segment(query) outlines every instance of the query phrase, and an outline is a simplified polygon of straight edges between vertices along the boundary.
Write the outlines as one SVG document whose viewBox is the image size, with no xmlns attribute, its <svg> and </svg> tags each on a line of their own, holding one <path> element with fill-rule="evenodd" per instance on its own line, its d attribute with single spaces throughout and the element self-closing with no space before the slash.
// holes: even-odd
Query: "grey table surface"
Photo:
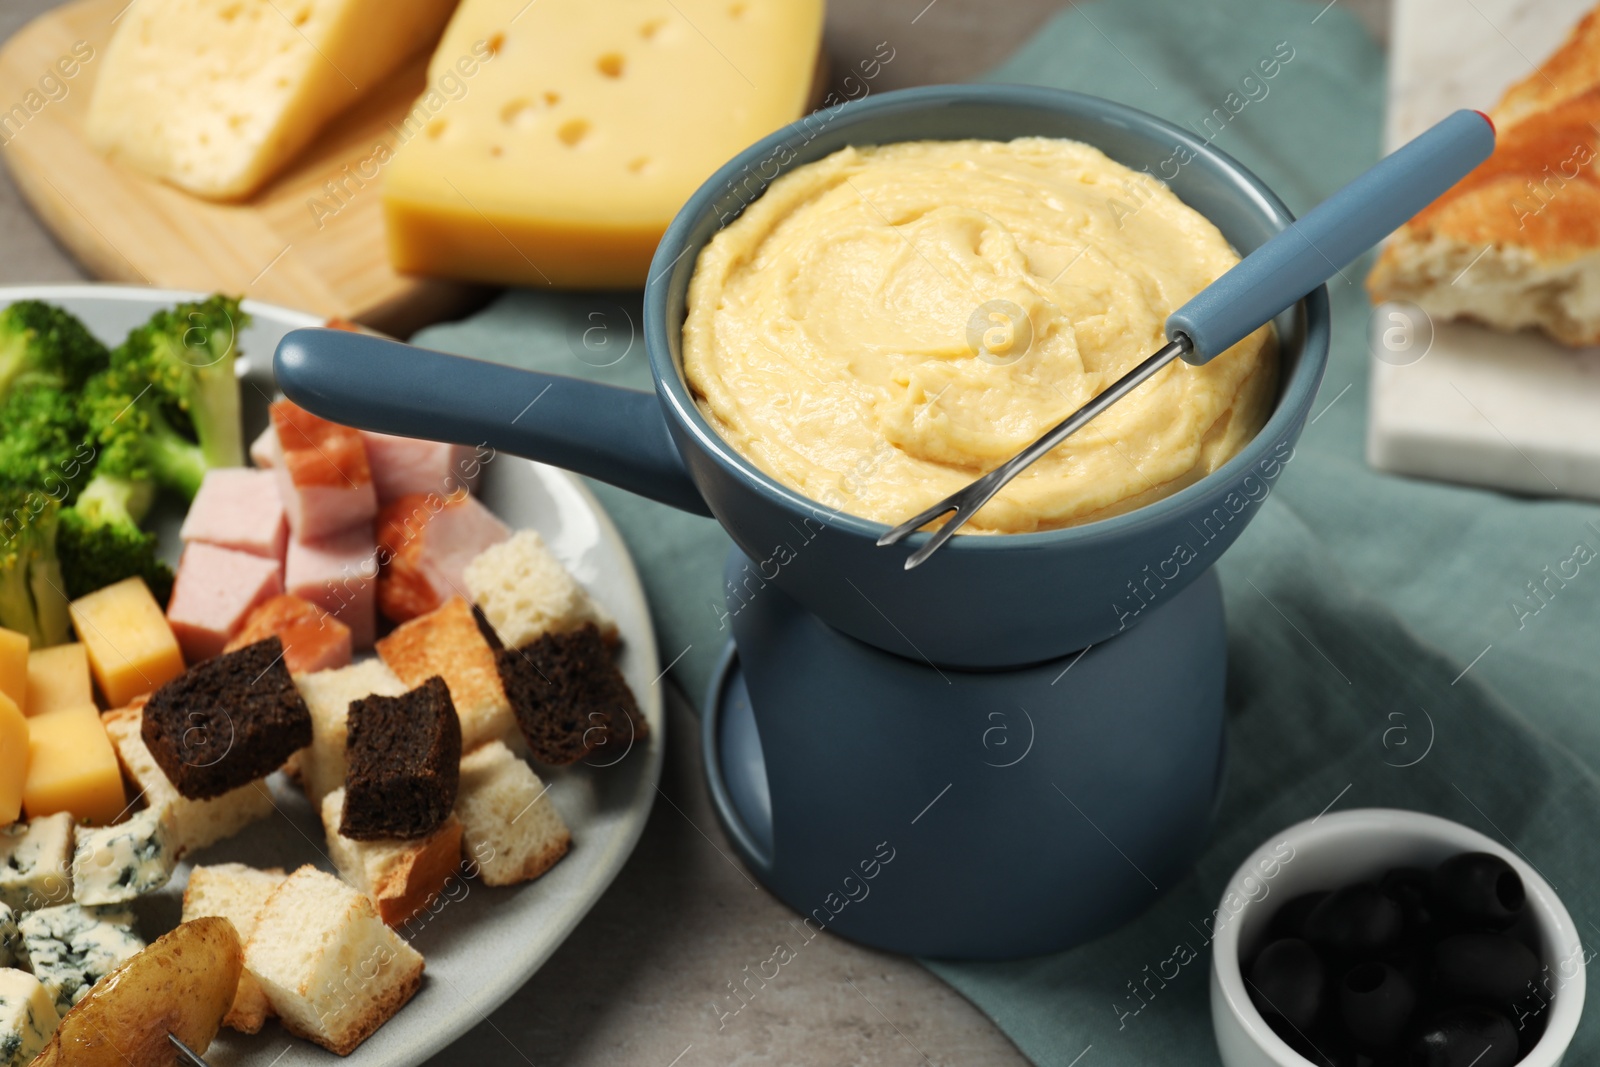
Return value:
<svg viewBox="0 0 1600 1067">
<path fill-rule="evenodd" d="M 772 954 L 779 939 L 795 940 L 788 910 L 754 882 L 736 860 L 713 815 L 700 770 L 697 720 L 680 695 L 669 701 L 669 741 L 661 795 L 633 857 L 581 926 L 524 988 L 433 1063 L 612 1065 L 694 1067 L 698 1065 L 979 1063 L 1000 1066 L 1026 1063 L 1003 1034 L 970 1004 L 911 960 L 868 950 L 825 933 L 800 949 L 796 959 L 729 1018 L 730 992 Z M 874 83 L 875 90 L 971 79 L 998 64 L 1069 0 L 830 0 L 825 46 L 838 73 L 887 40 L 896 56 Z M 0 169 L 0 284 L 79 281 L 89 276 L 37 221 L 8 176 Z M 0 39 L 6 38 L 57 0 L 4 0 L 0 5 Z M 1380 41 L 1386 37 L 1389 0 L 1338 0 L 1359 16 Z"/>
</svg>

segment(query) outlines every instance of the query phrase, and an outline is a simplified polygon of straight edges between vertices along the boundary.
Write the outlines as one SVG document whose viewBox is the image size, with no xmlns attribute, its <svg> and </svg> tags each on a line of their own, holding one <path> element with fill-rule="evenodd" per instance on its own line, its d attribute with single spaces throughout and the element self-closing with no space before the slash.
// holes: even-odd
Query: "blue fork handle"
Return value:
<svg viewBox="0 0 1600 1067">
<path fill-rule="evenodd" d="M 1481 112 L 1461 109 L 1393 152 L 1252 253 L 1176 311 L 1166 321 L 1166 337 L 1174 341 L 1180 333 L 1193 343 L 1185 361 L 1198 365 L 1206 363 L 1297 302 L 1444 193 L 1492 154 L 1496 136 L 1491 120 Z"/>
</svg>

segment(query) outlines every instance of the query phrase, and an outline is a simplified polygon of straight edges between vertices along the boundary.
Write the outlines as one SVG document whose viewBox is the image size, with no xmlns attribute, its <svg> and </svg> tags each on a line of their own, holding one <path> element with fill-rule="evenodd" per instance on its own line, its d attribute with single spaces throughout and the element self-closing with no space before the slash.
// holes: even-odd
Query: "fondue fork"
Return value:
<svg viewBox="0 0 1600 1067">
<path fill-rule="evenodd" d="M 939 549 L 1014 477 L 1176 358 L 1200 367 L 1306 296 L 1445 192 L 1491 155 L 1496 137 L 1491 119 L 1481 112 L 1461 109 L 1392 153 L 1248 255 L 1165 320 L 1168 343 L 1010 459 L 963 488 L 880 536 L 878 546 L 894 545 L 942 515 L 952 516 L 906 559 L 905 570 L 913 570 Z"/>
</svg>

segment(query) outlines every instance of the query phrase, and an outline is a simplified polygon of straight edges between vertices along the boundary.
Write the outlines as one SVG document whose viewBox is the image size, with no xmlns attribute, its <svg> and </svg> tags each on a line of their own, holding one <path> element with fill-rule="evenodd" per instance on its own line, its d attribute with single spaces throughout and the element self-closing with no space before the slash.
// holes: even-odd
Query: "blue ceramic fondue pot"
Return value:
<svg viewBox="0 0 1600 1067">
<path fill-rule="evenodd" d="M 1241 255 L 1252 251 L 1293 220 L 1281 201 L 1242 165 L 1192 134 L 1142 112 L 1092 96 L 1025 86 L 962 84 L 891 92 L 817 112 L 749 147 L 710 178 L 681 209 L 657 249 L 645 293 L 644 337 L 656 384 L 653 392 L 626 390 L 429 351 L 359 334 L 321 329 L 289 333 L 276 352 L 276 379 L 289 398 L 328 419 L 368 429 L 495 448 L 565 467 L 682 509 L 715 516 L 751 563 L 745 582 L 753 590 L 771 582 L 831 626 L 878 649 L 946 666 L 977 669 L 1028 666 L 1081 649 L 1130 628 L 1205 572 L 1240 533 L 1289 463 L 1325 368 L 1330 330 L 1327 291 L 1321 288 L 1276 318 L 1281 361 L 1279 395 L 1266 427 L 1232 461 L 1194 485 L 1135 511 L 1077 527 L 1027 534 L 959 536 L 921 567 L 908 573 L 903 562 L 925 533 L 894 549 L 874 545 L 888 527 L 813 501 L 768 476 L 724 441 L 702 416 L 682 375 L 681 336 L 688 285 L 701 248 L 779 175 L 849 145 L 932 139 L 1059 137 L 1089 142 L 1128 167 L 1149 171 L 1215 224 Z"/>
</svg>

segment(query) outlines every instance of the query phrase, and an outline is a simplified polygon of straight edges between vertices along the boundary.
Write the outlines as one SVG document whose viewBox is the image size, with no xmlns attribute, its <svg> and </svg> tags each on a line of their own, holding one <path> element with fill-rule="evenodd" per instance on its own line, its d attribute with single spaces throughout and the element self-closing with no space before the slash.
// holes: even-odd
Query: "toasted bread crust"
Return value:
<svg viewBox="0 0 1600 1067">
<path fill-rule="evenodd" d="M 1460 278 L 1422 275 L 1414 267 L 1419 247 L 1433 243 L 1464 246 L 1469 261 L 1480 252 L 1495 250 L 1539 271 L 1559 267 L 1600 252 L 1600 137 L 1600 88 L 1570 98 L 1550 109 L 1528 117 L 1501 135 L 1493 156 L 1405 225 L 1385 247 L 1367 281 L 1373 300 L 1424 299 L 1429 289 L 1457 283 Z M 1545 328 L 1567 343 L 1582 343 L 1590 338 L 1547 324 Z"/>
<path fill-rule="evenodd" d="M 1560 47 L 1533 72 L 1507 90 L 1493 112 L 1493 118 L 1502 132 L 1536 113 L 1550 108 L 1570 98 L 1600 85 L 1600 7 L 1584 16 L 1570 31 Z"/>
<path fill-rule="evenodd" d="M 460 868 L 462 825 L 452 817 L 429 837 L 420 843 L 375 887 L 372 895 L 380 917 L 388 926 L 397 927 L 427 906 L 443 890 L 446 880 Z"/>
</svg>

